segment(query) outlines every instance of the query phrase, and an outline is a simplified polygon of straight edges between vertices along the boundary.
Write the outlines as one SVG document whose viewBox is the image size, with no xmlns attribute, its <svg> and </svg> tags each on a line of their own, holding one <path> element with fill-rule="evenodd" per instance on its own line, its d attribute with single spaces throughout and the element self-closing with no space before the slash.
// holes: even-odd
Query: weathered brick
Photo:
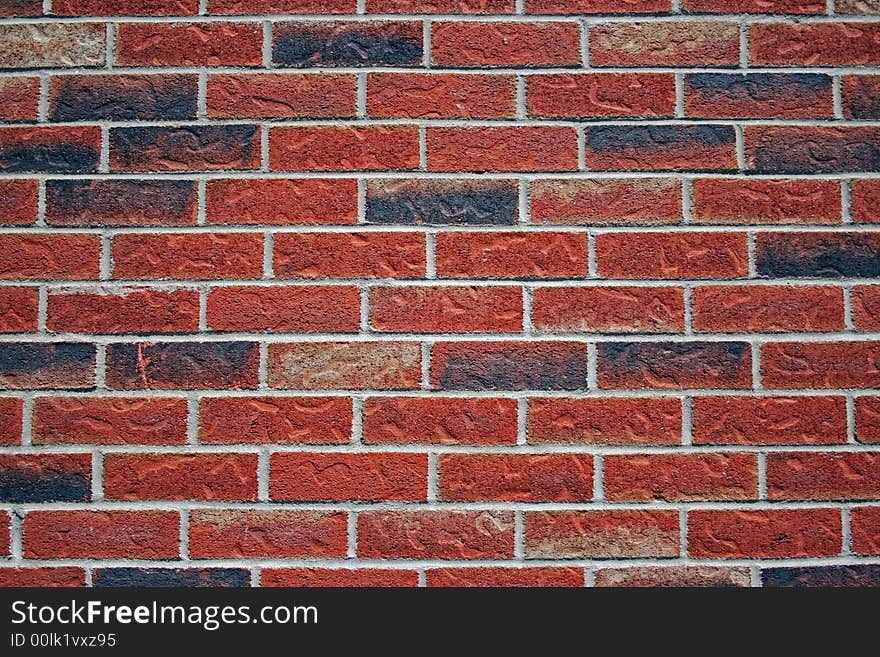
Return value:
<svg viewBox="0 0 880 657">
<path fill-rule="evenodd" d="M 50 331 L 88 333 L 172 333 L 195 332 L 199 331 L 199 293 L 195 290 L 152 290 L 145 288 L 127 288 L 93 291 L 89 287 L 66 293 L 49 294 L 46 326 Z"/>
<path fill-rule="evenodd" d="M 754 65 L 856 66 L 880 63 L 880 23 L 858 22 L 828 22 L 807 24 L 788 22 L 757 23 L 749 27 L 749 41 L 750 63 Z"/>
<path fill-rule="evenodd" d="M 581 277 L 587 275 L 587 238 L 586 234 L 538 232 L 470 232 L 442 232 L 436 236 L 436 269 L 438 277 L 453 278 L 554 278 Z"/>
<path fill-rule="evenodd" d="M 180 445 L 186 443 L 187 429 L 187 404 L 184 398 L 89 397 L 39 397 L 34 400 L 33 431 L 32 440 L 33 444 L 154 445 Z"/>
<path fill-rule="evenodd" d="M 841 518 L 839 509 L 810 509 L 790 510 L 693 510 L 688 513 L 688 551 L 691 556 L 701 558 L 799 558 L 839 555 L 841 547 Z"/>
<path fill-rule="evenodd" d="M 416 587 L 418 583 L 418 572 L 414 570 L 366 568 L 358 569 L 298 568 L 264 568 L 261 572 L 260 586 L 266 587 Z"/>
<path fill-rule="evenodd" d="M 592 456 L 583 454 L 443 454 L 439 458 L 439 498 L 445 501 L 527 501 L 535 502 L 566 501 L 590 501 L 593 497 L 593 475 Z"/>
<path fill-rule="evenodd" d="M 74 75 L 52 76 L 49 94 L 49 116 L 52 121 L 137 120 L 176 120 L 197 118 L 198 78 L 194 74 L 179 75 Z"/>
<path fill-rule="evenodd" d="M 761 569 L 763 587 L 845 587 L 849 588 L 858 587 L 868 587 L 875 588 L 880 586 L 880 566 L 871 564 L 854 564 L 846 565 L 791 567 L 778 567 Z"/>
<path fill-rule="evenodd" d="M 193 558 L 258 558 L 265 557 L 288 558 L 344 557 L 346 552 L 347 513 L 343 512 L 298 511 L 280 510 L 261 511 L 242 509 L 218 509 L 214 510 L 193 510 L 190 514 L 189 537 L 190 553 Z"/>
<path fill-rule="evenodd" d="M 517 403 L 511 399 L 491 399 L 391 397 L 371 397 L 364 404 L 364 443 L 393 444 L 492 445 L 511 445 L 516 442 L 517 430 Z"/>
<path fill-rule="evenodd" d="M 46 206 L 45 217 L 48 224 L 58 226 L 155 226 L 194 225 L 196 221 L 196 184 L 191 180 L 113 180 L 93 179 L 89 180 L 47 180 L 46 185 Z"/>
<path fill-rule="evenodd" d="M 79 559 L 167 559 L 179 557 L 179 514 L 175 511 L 119 511 L 58 510 L 50 511 L 30 511 L 24 518 L 24 553 L 27 558 L 42 559 L 74 558 Z"/>
<path fill-rule="evenodd" d="M 213 14 L 272 14 L 276 13 L 305 14 L 354 14 L 356 9 L 356 0 L 208 0 L 208 13 Z"/>
<path fill-rule="evenodd" d="M 589 126 L 585 128 L 586 138 L 586 163 L 588 168 L 596 170 L 677 171 L 689 170 L 696 171 L 718 170 L 723 171 L 736 169 L 735 134 L 732 126 L 718 125 L 692 125 L 682 126 L 668 125 L 654 126 L 637 125 L 633 126 Z"/>
<path fill-rule="evenodd" d="M 844 330 L 843 294 L 839 288 L 811 286 L 757 286 L 709 286 L 695 288 L 693 294 L 693 312 L 694 328 L 700 332 L 754 332 L 761 333 L 795 331 L 827 331 Z"/>
<path fill-rule="evenodd" d="M 758 275 L 770 278 L 797 277 L 824 278 L 860 277 L 875 277 L 880 275 L 880 234 L 875 233 L 839 232 L 803 232 L 795 233 L 767 232 L 758 234 L 756 240 L 756 266 Z"/>
<path fill-rule="evenodd" d="M 598 387 L 605 389 L 635 389 L 750 388 L 752 383 L 751 366 L 751 350 L 747 342 L 603 342 L 598 345 Z"/>
<path fill-rule="evenodd" d="M 297 74 L 290 75 L 272 74 L 219 74 L 209 76 L 207 86 L 207 111 L 209 116 L 224 118 L 347 118 L 355 115 L 355 75 Z"/>
<path fill-rule="evenodd" d="M 758 173 L 802 173 L 873 172 L 880 171 L 880 128 L 856 126 L 836 127 L 812 126 L 747 126 L 745 130 L 746 162 L 749 170 Z"/>
<path fill-rule="evenodd" d="M 0 16 L 40 16 L 43 12 L 43 4 L 42 0 L 6 0 L 0 8 Z"/>
<path fill-rule="evenodd" d="M 679 556 L 679 516 L 677 511 L 630 510 L 610 511 L 567 511 L 525 512 L 525 553 L 527 558 L 565 559 L 578 558 L 662 558 Z"/>
<path fill-rule="evenodd" d="M 533 444 L 546 444 L 550 443 L 579 444 L 637 445 L 652 444 L 672 445 L 680 443 L 682 426 L 680 400 L 667 398 L 600 398 L 585 399 L 531 398 L 528 403 L 528 443 Z"/>
<path fill-rule="evenodd" d="M 733 444 L 756 445 L 791 444 L 795 445 L 836 444 L 846 442 L 846 406 L 844 397 L 795 397 L 773 396 L 752 397 L 738 396 L 716 396 L 712 397 L 696 397 L 693 401 L 693 444 Z"/>
<path fill-rule="evenodd" d="M 190 22 L 169 23 L 165 22 L 127 22 L 117 26 L 117 42 L 115 60 L 117 65 L 139 66 L 253 66 L 262 63 L 262 25 L 258 22 Z"/>
<path fill-rule="evenodd" d="M 656 117 L 673 116 L 675 109 L 675 83 L 673 74 L 645 73 L 592 73 L 588 74 L 564 74 L 532 75 L 527 78 L 528 115 L 535 117 L 558 118 L 639 117 Z"/>
<path fill-rule="evenodd" d="M 590 62 L 595 66 L 704 66 L 709 65 L 730 66 L 739 64 L 739 24 L 730 22 L 611 22 L 590 27 Z"/>
<path fill-rule="evenodd" d="M 416 278 L 424 276 L 426 263 L 424 234 L 413 232 L 377 232 L 337 233 L 284 233 L 275 235 L 274 252 L 275 275 L 281 278 Z"/>
<path fill-rule="evenodd" d="M 735 453 L 723 454 L 696 453 L 692 454 L 668 454 L 608 455 L 604 456 L 604 484 L 605 498 L 614 502 L 635 501 L 746 500 L 755 500 L 758 496 L 758 479 L 757 460 L 754 455 Z"/>
<path fill-rule="evenodd" d="M 271 458 L 270 495 L 272 500 L 316 501 L 328 500 L 349 501 L 375 501 L 398 500 L 425 501 L 427 497 L 428 465 L 427 455 L 404 453 L 373 453 L 351 454 L 300 452 L 274 453 Z"/>
<path fill-rule="evenodd" d="M 0 499 L 4 502 L 30 503 L 37 502 L 88 502 L 91 498 L 91 454 L 0 454 Z"/>
<path fill-rule="evenodd" d="M 277 171 L 331 171 L 416 169 L 419 163 L 419 146 L 418 129 L 414 126 L 367 126 L 276 127 L 270 130 L 270 169 Z"/>
<path fill-rule="evenodd" d="M 710 587 L 714 588 L 725 587 L 751 587 L 751 575 L 749 569 L 744 567 L 686 566 L 666 567 L 609 568 L 597 570 L 595 574 L 595 587 L 602 587 Z"/>
<path fill-rule="evenodd" d="M 516 223 L 518 215 L 518 190 L 514 180 L 463 180 L 398 179 L 394 180 L 367 180 L 365 218 L 367 223 L 382 224 L 425 225 L 511 225 Z"/>
<path fill-rule="evenodd" d="M 857 554 L 870 555 L 880 555 L 880 507 L 859 507 L 851 510 L 851 528 L 853 549 Z"/>
<path fill-rule="evenodd" d="M 415 21 L 373 21 L 369 22 L 297 22 L 275 23 L 273 27 L 273 61 L 275 65 L 301 68 L 322 67 L 419 66 L 422 62 L 422 23 Z"/>
<path fill-rule="evenodd" d="M 6 333 L 25 332 L 33 332 L 37 330 L 38 308 L 38 301 L 39 293 L 37 287 L 0 287 L 0 332 Z"/>
<path fill-rule="evenodd" d="M 854 75 L 843 77 L 841 81 L 842 104 L 844 116 L 849 119 L 862 120 L 875 120 L 880 119 L 880 76 L 874 75 Z"/>
<path fill-rule="evenodd" d="M 207 222 L 213 224 L 233 224 L 254 225 L 277 224 L 354 224 L 357 219 L 357 181 L 353 179 L 217 179 L 208 181 L 206 190 Z"/>
<path fill-rule="evenodd" d="M 0 173 L 36 172 L 41 173 L 86 173 L 96 171 L 100 159 L 101 129 L 93 126 L 79 127 L 56 127 L 8 127 L 0 128 Z"/>
<path fill-rule="evenodd" d="M 269 345 L 269 385 L 275 388 L 315 389 L 418 389 L 421 379 L 421 349 L 419 343 L 409 342 L 312 342 L 308 343 L 274 344 Z"/>
<path fill-rule="evenodd" d="M 841 388 L 860 387 L 869 388 L 880 387 L 880 373 L 874 364 L 880 356 L 880 342 L 866 341 L 862 342 L 780 343 L 765 343 L 761 350 L 762 361 L 761 372 L 762 381 L 767 388 Z"/>
<path fill-rule="evenodd" d="M 825 14 L 827 5 L 820 0 L 683 0 L 683 9 L 688 12 L 701 13 L 741 13 L 764 14 Z M 845 2 L 850 0 L 841 0 Z"/>
<path fill-rule="evenodd" d="M 63 16 L 107 16 L 122 15 L 145 16 L 180 15 L 198 15 L 198 0 L 92 0 L 53 0 L 52 7 L 52 14 Z"/>
<path fill-rule="evenodd" d="M 130 500 L 215 500 L 252 501 L 257 499 L 257 454 L 212 453 L 162 454 L 114 454 L 104 455 L 104 491 L 107 499 Z"/>
<path fill-rule="evenodd" d="M 880 14 L 880 4 L 875 0 L 836 0 L 835 11 L 841 14 L 863 14 L 865 15 Z"/>
<path fill-rule="evenodd" d="M 732 278 L 745 277 L 748 273 L 748 247 L 746 234 L 736 233 L 715 233 L 685 232 L 681 233 L 632 232 L 600 234 L 596 238 L 596 254 L 600 275 L 605 278 L 662 279 L 689 278 Z"/>
<path fill-rule="evenodd" d="M 709 178 L 694 180 L 692 184 L 693 218 L 694 223 L 713 224 L 832 224 L 841 222 L 841 204 L 839 182 L 830 180 L 800 179 L 728 179 Z"/>
<path fill-rule="evenodd" d="M 208 295 L 207 308 L 207 320 L 209 328 L 220 331 L 317 332 L 322 333 L 348 333 L 357 332 L 360 324 L 360 290 L 354 286 L 234 286 L 213 288 Z"/>
<path fill-rule="evenodd" d="M 22 435 L 23 413 L 23 403 L 21 399 L 10 397 L 0 397 L 0 445 L 17 445 L 21 443 Z"/>
<path fill-rule="evenodd" d="M 653 178 L 649 179 L 559 179 L 537 180 L 530 183 L 531 220 L 536 223 L 587 225 L 643 225 L 676 223 L 681 220 L 681 182 L 668 178 Z"/>
<path fill-rule="evenodd" d="M 115 279 L 181 279 L 256 278 L 262 275 L 263 247 L 262 234 L 234 233 L 152 233 L 117 234 L 112 241 L 113 275 Z"/>
<path fill-rule="evenodd" d="M 199 171 L 204 170 L 257 169 L 260 161 L 260 129 L 254 125 L 202 125 L 196 126 L 162 127 L 136 127 L 112 128 L 110 132 L 110 166 L 112 170 L 131 171 Z"/>
<path fill-rule="evenodd" d="M 437 22 L 432 24 L 431 43 L 431 63 L 437 66 L 486 67 L 497 66 L 571 66 L 580 64 L 579 35 L 578 25 L 571 23 L 534 22 Z"/>
<path fill-rule="evenodd" d="M 435 287 L 417 286 L 403 287 L 373 287 L 370 292 L 370 322 L 374 329 L 386 332 L 435 333 L 456 332 L 521 332 L 523 323 L 522 289 L 515 286 L 493 286 L 489 287 L 469 286 L 439 286 Z"/>
<path fill-rule="evenodd" d="M 370 73 L 367 80 L 367 113 L 373 117 L 422 118 L 426 119 L 443 118 L 511 118 L 515 117 L 516 81 L 513 76 L 473 74 L 374 73 Z"/>
<path fill-rule="evenodd" d="M 586 344 L 552 341 L 533 342 L 440 342 L 433 346 L 431 356 L 430 379 L 433 387 L 445 390 L 577 390 L 586 388 L 588 363 Z"/>
<path fill-rule="evenodd" d="M 503 559 L 512 557 L 514 546 L 514 513 L 507 511 L 445 511 L 367 511 L 359 514 L 357 526 L 358 540 L 358 556 L 362 558 L 439 559 Z"/>
<path fill-rule="evenodd" d="M 0 224 L 17 225 L 33 224 L 36 220 L 38 192 L 37 181 L 29 180 L 0 180 L 0 204 L 2 204 L 2 211 L 0 211 Z"/>
<path fill-rule="evenodd" d="M 833 116 L 831 76 L 816 74 L 778 74 L 756 73 L 747 74 L 699 73 L 687 75 L 685 79 L 685 113 L 692 117 L 727 118 L 829 118 Z"/>
<path fill-rule="evenodd" d="M 426 571 L 426 583 L 428 587 L 581 587 L 585 584 L 583 570 L 579 568 L 529 567 L 463 567 L 459 568 L 433 568 Z"/>
<path fill-rule="evenodd" d="M 368 13 L 437 14 L 515 14 L 515 0 L 484 0 L 474 3 L 469 0 L 367 0 L 366 9 Z"/>
<path fill-rule="evenodd" d="M 106 59 L 105 48 L 106 43 L 105 28 L 102 24 L 56 23 L 45 22 L 32 24 L 5 24 L 0 26 L 0 68 L 21 68 L 94 67 L 104 65 Z"/>
<path fill-rule="evenodd" d="M 225 444 L 250 443 L 343 444 L 349 442 L 353 417 L 351 400 L 339 397 L 203 397 L 200 401 L 200 419 L 199 438 L 201 442 Z"/>
<path fill-rule="evenodd" d="M 573 171 L 578 168 L 577 145 L 577 136 L 574 128 L 559 126 L 520 126 L 516 127 L 428 127 L 427 132 L 427 147 L 428 169 L 432 171 Z"/>
<path fill-rule="evenodd" d="M 675 333 L 684 331 L 684 305 L 682 288 L 668 287 L 626 287 L 593 286 L 589 287 L 549 287 L 536 289 L 533 294 L 533 324 L 536 329 L 545 332 L 624 333 Z"/>
<path fill-rule="evenodd" d="M 95 568 L 92 578 L 92 586 L 97 587 L 130 588 L 191 588 L 208 587 L 212 588 L 245 587 L 250 586 L 250 572 L 243 568 L 150 568 L 128 567 Z"/>
<path fill-rule="evenodd" d="M 36 121 L 38 113 L 39 89 L 39 78 L 35 77 L 0 76 L 0 120 L 7 121 Z"/>
<path fill-rule="evenodd" d="M 16 342 L 0 342 L 0 387 L 11 390 L 24 389 L 91 389 L 95 383 L 96 345 L 89 343 L 68 342 L 40 343 Z"/>
<path fill-rule="evenodd" d="M 256 342 L 174 342 L 156 343 L 142 342 L 130 344 L 112 344 L 107 346 L 107 382 L 109 387 L 122 390 L 203 389 L 222 389 L 255 388 L 258 383 L 259 350 Z"/>
<path fill-rule="evenodd" d="M 851 500 L 880 498 L 880 452 L 839 453 L 775 452 L 767 455 L 767 477 L 769 498 L 777 500 Z"/>
</svg>

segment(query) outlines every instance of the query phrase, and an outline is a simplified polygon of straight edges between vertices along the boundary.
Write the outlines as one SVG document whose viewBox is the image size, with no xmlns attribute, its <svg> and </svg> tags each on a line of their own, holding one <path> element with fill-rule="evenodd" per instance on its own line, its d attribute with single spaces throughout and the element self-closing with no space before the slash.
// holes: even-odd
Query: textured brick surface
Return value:
<svg viewBox="0 0 880 657">
<path fill-rule="evenodd" d="M 868 0 L 11 0 L 0 3 L 0 558 L 0 586 L 193 587 L 287 586 L 480 587 L 879 586 L 880 582 L 880 28 L 880 1 Z"/>
</svg>

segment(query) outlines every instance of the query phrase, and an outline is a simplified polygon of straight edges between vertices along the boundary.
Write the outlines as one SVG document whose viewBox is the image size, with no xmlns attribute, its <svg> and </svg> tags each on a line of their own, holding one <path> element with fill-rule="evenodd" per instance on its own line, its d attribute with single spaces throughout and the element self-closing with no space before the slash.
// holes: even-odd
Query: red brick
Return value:
<svg viewBox="0 0 880 657">
<path fill-rule="evenodd" d="M 269 385 L 275 388 L 316 389 L 417 389 L 421 381 L 421 346 L 416 342 L 312 342 L 310 343 L 269 344 Z"/>
<path fill-rule="evenodd" d="M 693 219 L 694 223 L 717 224 L 837 224 L 841 223 L 841 206 L 839 182 L 830 180 L 713 179 L 698 179 L 693 181 Z"/>
<path fill-rule="evenodd" d="M 107 346 L 106 365 L 107 386 L 119 390 L 212 389 L 229 389 L 256 388 L 259 381 L 259 350 L 257 342 L 167 342 L 161 343 L 143 342 L 127 344 L 112 344 Z"/>
<path fill-rule="evenodd" d="M 275 274 L 282 278 L 419 278 L 424 276 L 426 263 L 425 242 L 424 234 L 415 232 L 365 232 L 337 233 L 281 233 L 275 235 L 274 262 Z"/>
<path fill-rule="evenodd" d="M 368 13 L 437 14 L 515 14 L 515 0 L 481 0 L 475 4 L 469 0 L 367 0 L 366 9 Z"/>
<path fill-rule="evenodd" d="M 26 558 L 43 559 L 61 559 L 65 558 L 88 559 L 173 559 L 179 556 L 179 514 L 175 511 L 112 511 L 61 510 L 55 511 L 31 511 L 24 518 L 24 554 Z"/>
<path fill-rule="evenodd" d="M 614 22 L 593 26 L 590 31 L 590 61 L 595 66 L 687 66 L 732 65 L 739 63 L 739 27 L 738 23 L 693 21 L 689 22 Z"/>
<path fill-rule="evenodd" d="M 37 323 L 38 287 L 0 287 L 0 332 L 6 333 L 25 332 L 32 332 L 37 330 Z"/>
<path fill-rule="evenodd" d="M 37 397 L 34 402 L 33 433 L 32 440 L 34 444 L 151 445 L 180 445 L 186 443 L 187 404 L 184 398 L 86 397 Z"/>
<path fill-rule="evenodd" d="M 874 75 L 854 75 L 842 77 L 841 84 L 843 113 L 846 118 L 858 120 L 873 120 L 880 119 L 880 80 L 880 76 Z"/>
<path fill-rule="evenodd" d="M 4 588 L 11 587 L 37 587 L 41 588 L 54 587 L 85 587 L 85 569 L 76 567 L 48 567 L 44 568 L 36 567 L 2 567 L 0 571 L 0 587 Z"/>
<path fill-rule="evenodd" d="M 428 587 L 582 587 L 584 583 L 583 568 L 525 567 L 463 567 L 461 568 L 433 568 L 426 571 L 426 583 Z"/>
<path fill-rule="evenodd" d="M 550 287 L 535 289 L 533 297 L 533 323 L 536 329 L 547 332 L 621 333 L 675 333 L 684 331 L 684 309 L 683 292 L 682 288 L 656 287 L 591 287 Z"/>
<path fill-rule="evenodd" d="M 530 444 L 545 444 L 549 443 L 582 444 L 638 445 L 651 444 L 673 445 L 681 443 L 681 403 L 678 399 L 624 398 L 564 399 L 553 398 L 531 398 L 529 402 L 528 423 L 528 438 Z"/>
<path fill-rule="evenodd" d="M 880 397 L 872 396 L 864 396 L 856 398 L 856 430 L 857 438 L 860 442 L 869 443 L 880 442 Z"/>
<path fill-rule="evenodd" d="M 0 445 L 16 445 L 21 444 L 22 432 L 23 408 L 23 404 L 21 399 L 9 397 L 0 397 Z"/>
<path fill-rule="evenodd" d="M 523 324 L 522 289 L 514 286 L 468 287 L 439 286 L 435 287 L 416 286 L 406 287 L 375 287 L 370 291 L 371 323 L 374 329 L 387 332 L 443 333 L 448 332 L 521 332 Z"/>
<path fill-rule="evenodd" d="M 39 93 L 39 77 L 24 77 L 2 76 L 0 80 L 0 120 L 7 121 L 37 121 Z"/>
<path fill-rule="evenodd" d="M 150 0 L 146 1 L 122 0 L 53 0 L 51 14 L 61 16 L 114 16 L 118 15 L 135 16 L 193 15 L 199 14 L 199 5 L 198 0 Z"/>
<path fill-rule="evenodd" d="M 645 567 L 602 569 L 595 572 L 595 587 L 602 587 L 713 587 L 751 587 L 751 575 L 748 567 L 729 568 L 708 566 L 672 566 L 670 567 Z"/>
<path fill-rule="evenodd" d="M 210 22 L 176 23 L 153 22 L 120 23 L 117 30 L 116 65 L 178 66 L 254 66 L 262 63 L 262 25 L 258 22 L 239 23 Z"/>
<path fill-rule="evenodd" d="M 673 74 L 641 73 L 592 73 L 588 74 L 557 74 L 529 76 L 527 84 L 528 114 L 533 117 L 564 118 L 637 117 L 673 116 L 675 111 L 675 83 Z"/>
<path fill-rule="evenodd" d="M 694 453 L 690 454 L 667 454 L 607 455 L 604 459 L 604 482 L 605 498 L 614 502 L 635 501 L 753 500 L 758 498 L 758 481 L 757 460 L 754 455 L 737 453 L 727 454 Z"/>
<path fill-rule="evenodd" d="M 880 63 L 880 23 L 854 22 L 835 22 L 803 24 L 779 22 L 775 23 L 757 23 L 749 27 L 750 64 L 755 65 L 767 65 L 846 66 L 869 65 Z"/>
<path fill-rule="evenodd" d="M 570 558 L 627 558 L 674 557 L 679 555 L 679 515 L 677 511 L 618 510 L 612 511 L 569 511 L 525 512 L 525 553 L 527 558 L 565 559 Z"/>
<path fill-rule="evenodd" d="M 174 454 L 162 453 L 158 454 L 105 454 L 104 459 L 104 484 L 105 496 L 109 499 L 132 500 L 211 500 L 254 501 L 257 496 L 257 454 L 203 453 Z"/>
<path fill-rule="evenodd" d="M 798 509 L 794 510 L 696 510 L 688 512 L 688 552 L 694 558 L 797 558 L 839 555 L 841 548 L 841 522 L 840 511 L 836 509 Z"/>
<path fill-rule="evenodd" d="M 348 399 L 337 397 L 203 397 L 200 401 L 200 426 L 199 437 L 201 442 L 222 444 L 251 443 L 343 444 L 349 442 L 352 422 L 352 403 Z"/>
<path fill-rule="evenodd" d="M 261 573 L 260 586 L 266 587 L 416 587 L 418 583 L 418 572 L 414 570 L 365 568 L 360 569 L 294 568 L 285 569 L 277 568 L 264 568 Z"/>
<path fill-rule="evenodd" d="M 511 399 L 490 399 L 390 397 L 370 397 L 364 405 L 364 442 L 384 444 L 505 445 L 515 444 L 517 432 L 517 403 Z"/>
<path fill-rule="evenodd" d="M 558 126 L 519 126 L 510 127 L 428 127 L 427 132 L 427 147 L 428 169 L 432 171 L 573 171 L 578 169 L 577 136 L 574 128 Z"/>
<path fill-rule="evenodd" d="M 503 66 L 562 66 L 580 64 L 579 33 L 578 24 L 570 23 L 536 22 L 532 23 L 512 22 L 437 22 L 432 25 L 431 44 L 431 61 L 434 66 L 476 66 L 480 67 Z"/>
<path fill-rule="evenodd" d="M 0 513 L 0 556 L 6 557 L 10 555 L 11 531 L 11 527 L 9 515 L 5 511 Z"/>
<path fill-rule="evenodd" d="M 207 87 L 207 111 L 209 117 L 234 118 L 348 118 L 355 115 L 355 76 L 338 74 L 258 74 L 246 75 L 219 74 L 209 76 Z"/>
<path fill-rule="evenodd" d="M 57 280 L 80 280 L 97 279 L 99 273 L 100 239 L 97 235 L 75 234 L 28 234 L 19 233 L 0 235 L 0 279 Z"/>
<path fill-rule="evenodd" d="M 880 373 L 874 365 L 880 358 L 880 342 L 859 342 L 783 343 L 767 343 L 762 346 L 762 360 L 761 375 L 764 386 L 768 388 L 865 388 L 880 387 Z"/>
<path fill-rule="evenodd" d="M 728 74 L 720 73 L 696 73 L 685 76 L 685 114 L 690 117 L 727 118 L 833 118 L 832 77 L 822 74 L 795 73 L 791 74 L 775 73 Z"/>
<path fill-rule="evenodd" d="M 113 276 L 117 279 L 182 279 L 257 278 L 262 275 L 263 249 L 263 239 L 261 234 L 234 233 L 195 233 L 161 234 L 137 233 L 116 235 L 113 240 Z"/>
<path fill-rule="evenodd" d="M 117 127 L 110 130 L 110 168 L 115 171 L 187 171 L 252 170 L 258 168 L 260 161 L 260 149 L 261 129 L 255 125 L 229 125 L 213 124 L 164 127 Z"/>
<path fill-rule="evenodd" d="M 870 180 L 855 180 L 851 182 L 851 212 L 853 221 L 859 223 L 880 223 L 880 180 L 868 179 Z"/>
<path fill-rule="evenodd" d="M 346 553 L 347 533 L 347 514 L 343 512 L 298 511 L 278 510 L 262 511 L 241 509 L 218 509 L 214 510 L 194 510 L 190 513 L 189 544 L 192 558 L 288 558 L 344 557 Z"/>
<path fill-rule="evenodd" d="M 676 223 L 681 221 L 681 183 L 673 179 L 575 179 L 539 180 L 531 182 L 529 188 L 532 221 L 540 224 L 639 225 Z"/>
<path fill-rule="evenodd" d="M 861 507 L 852 509 L 851 515 L 852 529 L 852 542 L 854 553 L 866 555 L 880 555 L 880 507 Z"/>
<path fill-rule="evenodd" d="M 732 278 L 745 277 L 748 273 L 748 248 L 746 234 L 685 232 L 681 233 L 615 233 L 598 235 L 596 239 L 596 251 L 600 276 L 607 278 L 640 279 L 661 278 L 665 279 L 686 278 Z"/>
<path fill-rule="evenodd" d="M 880 286 L 872 286 L 864 285 L 854 287 L 851 292 L 852 314 L 856 330 L 865 331 L 871 331 L 880 330 Z"/>
<path fill-rule="evenodd" d="M 683 9 L 688 12 L 723 13 L 781 14 L 826 14 L 826 4 L 820 0 L 683 0 Z"/>
<path fill-rule="evenodd" d="M 828 331 L 843 330 L 844 324 L 843 296 L 840 288 L 811 286 L 778 286 L 756 285 L 752 286 L 715 286 L 699 287 L 695 289 L 693 298 L 694 328 L 701 332 L 750 332 L 763 333 L 793 331 Z"/>
<path fill-rule="evenodd" d="M 579 277 L 587 275 L 587 238 L 586 234 L 537 232 L 447 232 L 436 235 L 436 268 L 438 276 L 450 278 L 553 278 Z"/>
<path fill-rule="evenodd" d="M 588 501 L 593 498 L 592 456 L 584 454 L 442 454 L 439 458 L 439 496 L 441 500 L 460 501 L 520 501 L 535 502 Z"/>
<path fill-rule="evenodd" d="M 229 179 L 209 180 L 207 184 L 207 222 L 214 224 L 233 224 L 254 225 L 277 224 L 354 224 L 357 219 L 357 181 L 353 179 Z"/>
<path fill-rule="evenodd" d="M 671 0 L 626 0 L 622 3 L 618 0 L 526 0 L 526 13 L 531 14 L 619 14 L 663 13 L 671 11 Z"/>
<path fill-rule="evenodd" d="M 0 68 L 29 68 L 85 67 L 104 66 L 106 61 L 106 38 L 104 25 L 95 23 L 88 24 L 60 23 L 45 22 L 25 24 L 5 24 L 0 27 L 0 41 L 4 46 L 0 52 Z"/>
<path fill-rule="evenodd" d="M 416 169 L 419 165 L 419 144 L 418 129 L 414 126 L 369 126 L 277 127 L 270 130 L 270 168 L 275 171 L 335 171 Z"/>
<path fill-rule="evenodd" d="M 103 291 L 92 292 L 88 289 L 78 290 L 74 292 L 48 295 L 47 326 L 50 331 L 89 333 L 171 333 L 196 332 L 199 328 L 199 296 L 196 290 L 180 290 L 168 291 L 131 288 L 123 288 L 107 292 Z"/>
<path fill-rule="evenodd" d="M 367 82 L 367 113 L 373 117 L 428 118 L 513 118 L 515 114 L 516 82 L 513 76 L 474 74 L 375 73 L 370 73 Z"/>
<path fill-rule="evenodd" d="M 847 500 L 870 499 L 880 497 L 880 452 L 839 453 L 795 452 L 783 453 L 775 452 L 767 455 L 767 477 L 769 498 L 777 500 Z"/>
<path fill-rule="evenodd" d="M 394 453 L 368 453 L 356 454 L 299 452 L 274 453 L 271 458 L 270 495 L 272 500 L 313 501 L 333 500 L 338 501 L 376 501 L 399 500 L 425 501 L 427 494 L 428 461 L 426 454 Z"/>
<path fill-rule="evenodd" d="M 43 12 L 43 4 L 42 0 L 12 0 L 4 3 L 0 8 L 0 16 L 40 16 Z"/>
<path fill-rule="evenodd" d="M 358 332 L 360 320 L 360 290 L 354 286 L 329 286 L 241 286 L 213 288 L 209 294 L 207 305 L 207 319 L 209 328 L 221 331 L 324 332 Z"/>
<path fill-rule="evenodd" d="M 794 445 L 837 444 L 846 442 L 846 406 L 844 397 L 792 397 L 772 396 L 756 397 L 734 396 L 694 397 L 693 404 L 693 440 L 695 444 L 754 445 L 790 444 Z"/>
<path fill-rule="evenodd" d="M 34 127 L 0 127 L 0 173 L 38 172 L 49 173 L 85 173 L 97 171 L 100 158 L 101 130 L 97 126 L 67 127 L 46 126 Z"/>
<path fill-rule="evenodd" d="M 615 171 L 628 170 L 639 171 L 736 170 L 735 133 L 731 126 L 721 125 L 641 125 L 637 126 L 595 125 L 586 127 L 585 154 L 586 164 L 589 169 Z"/>
<path fill-rule="evenodd" d="M 356 9 L 356 0 L 208 0 L 208 14 L 286 14 L 354 14 Z"/>
<path fill-rule="evenodd" d="M 21 225 L 33 224 L 36 220 L 38 188 L 38 183 L 34 180 L 0 180 L 0 202 L 3 206 L 3 211 L 0 215 L 0 224 Z"/>
<path fill-rule="evenodd" d="M 514 546 L 514 522 L 513 513 L 508 511 L 368 511 L 358 514 L 358 554 L 359 558 L 438 559 L 499 559 L 512 558 Z"/>
</svg>

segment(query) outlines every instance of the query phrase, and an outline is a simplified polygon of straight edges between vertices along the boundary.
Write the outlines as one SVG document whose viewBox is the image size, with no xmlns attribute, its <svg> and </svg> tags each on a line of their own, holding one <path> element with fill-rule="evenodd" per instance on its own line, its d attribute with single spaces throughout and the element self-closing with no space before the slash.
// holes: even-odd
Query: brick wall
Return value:
<svg viewBox="0 0 880 657">
<path fill-rule="evenodd" d="M 362 585 L 880 584 L 880 1 L 866 0 L 7 0 L 0 1 L 0 332 L 0 584 Z"/>
</svg>

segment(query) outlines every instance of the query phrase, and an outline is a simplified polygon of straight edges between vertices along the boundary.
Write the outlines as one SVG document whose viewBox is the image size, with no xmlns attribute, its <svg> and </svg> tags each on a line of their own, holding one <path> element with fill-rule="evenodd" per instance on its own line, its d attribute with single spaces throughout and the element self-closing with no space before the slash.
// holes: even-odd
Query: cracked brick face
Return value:
<svg viewBox="0 0 880 657">
<path fill-rule="evenodd" d="M 0 586 L 245 587 L 877 586 L 880 581 L 880 25 L 878 0 L 173 0 L 5 0 L 0 5 L 0 526 Z"/>
</svg>

